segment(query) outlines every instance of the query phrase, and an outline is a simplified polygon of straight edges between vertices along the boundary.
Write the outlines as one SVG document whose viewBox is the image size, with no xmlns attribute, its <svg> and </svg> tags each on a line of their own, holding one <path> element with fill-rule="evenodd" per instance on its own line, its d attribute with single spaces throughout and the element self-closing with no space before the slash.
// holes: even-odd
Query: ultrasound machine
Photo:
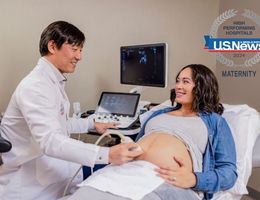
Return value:
<svg viewBox="0 0 260 200">
<path fill-rule="evenodd" d="M 134 124 L 138 119 L 137 107 L 139 102 L 140 94 L 136 93 L 128 93 L 106 92 L 102 92 L 98 105 L 95 112 L 94 119 L 97 122 L 113 122 L 118 123 L 117 127 L 120 128 L 127 128 Z"/>
<path fill-rule="evenodd" d="M 118 123 L 118 128 L 123 129 L 129 129 L 132 125 L 138 121 L 138 115 L 145 111 L 144 106 L 149 103 L 146 101 L 139 101 L 140 99 L 141 88 L 144 86 L 157 87 L 163 88 L 167 86 L 167 43 L 157 43 L 155 44 L 149 44 L 125 46 L 120 46 L 120 83 L 123 84 L 139 86 L 130 91 L 129 93 L 117 92 L 102 92 L 96 109 L 94 115 L 94 120 L 97 122 L 114 122 Z"/>
</svg>

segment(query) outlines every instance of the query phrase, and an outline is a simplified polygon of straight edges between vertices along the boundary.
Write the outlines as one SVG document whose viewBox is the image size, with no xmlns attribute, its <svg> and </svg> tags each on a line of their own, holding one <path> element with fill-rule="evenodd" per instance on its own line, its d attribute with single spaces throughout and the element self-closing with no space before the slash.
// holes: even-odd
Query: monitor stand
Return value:
<svg viewBox="0 0 260 200">
<path fill-rule="evenodd" d="M 131 93 L 137 93 L 141 94 L 141 93 L 144 89 L 144 87 L 142 86 L 138 86 L 133 88 L 128 92 Z"/>
<path fill-rule="evenodd" d="M 147 108 L 145 108 L 151 104 L 151 102 L 143 100 L 141 102 L 140 100 L 137 108 L 137 115 L 139 115 L 143 113 L 145 111 L 147 111 Z M 137 93 L 141 94 L 141 93 L 145 88 L 142 86 L 138 86 L 134 88 L 129 91 L 129 93 Z"/>
</svg>

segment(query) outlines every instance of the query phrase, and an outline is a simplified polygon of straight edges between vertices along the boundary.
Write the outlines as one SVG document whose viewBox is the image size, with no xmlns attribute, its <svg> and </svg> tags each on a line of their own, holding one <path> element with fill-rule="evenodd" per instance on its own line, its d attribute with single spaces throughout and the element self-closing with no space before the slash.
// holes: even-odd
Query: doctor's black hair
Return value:
<svg viewBox="0 0 260 200">
<path fill-rule="evenodd" d="M 221 115 L 222 114 L 224 110 L 223 106 L 220 102 L 219 92 L 219 88 L 217 79 L 214 74 L 209 68 L 204 65 L 200 64 L 191 64 L 182 68 L 178 74 L 177 73 L 176 79 L 176 81 L 179 75 L 184 69 L 189 68 L 192 70 L 192 78 L 195 84 L 195 85 L 192 91 L 193 93 L 194 99 L 192 105 L 192 107 L 193 111 L 198 112 L 210 113 L 214 112 L 219 114 Z M 170 96 L 172 103 L 175 101 L 176 94 L 175 93 L 175 89 L 172 89 L 171 92 L 171 96 Z M 178 108 L 182 107 L 180 106 L 182 105 L 177 103 L 177 108 Z"/>
<path fill-rule="evenodd" d="M 83 45 L 85 41 L 85 37 L 83 33 L 78 28 L 71 24 L 65 21 L 56 21 L 47 26 L 43 31 L 41 35 L 39 46 L 39 48 L 41 56 L 45 56 L 49 53 L 48 48 L 48 42 L 52 40 L 53 40 L 56 45 L 58 49 L 60 49 L 62 45 L 66 42 L 73 45 L 79 46 L 83 46 Z"/>
</svg>

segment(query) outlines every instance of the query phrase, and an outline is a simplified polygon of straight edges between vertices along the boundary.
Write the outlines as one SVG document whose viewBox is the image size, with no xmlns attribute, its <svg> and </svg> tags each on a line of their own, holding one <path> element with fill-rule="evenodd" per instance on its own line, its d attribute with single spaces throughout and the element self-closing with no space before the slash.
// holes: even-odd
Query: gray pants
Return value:
<svg viewBox="0 0 260 200">
<path fill-rule="evenodd" d="M 157 188 L 152 192 L 143 197 L 142 200 L 196 200 L 200 199 L 196 193 L 193 190 L 189 189 L 184 189 L 172 186 L 168 184 L 164 183 Z M 122 197 L 106 192 L 100 191 L 96 189 L 91 187 L 86 186 L 78 189 L 72 196 L 65 200 L 94 200 L 92 199 L 99 200 L 129 200 L 131 199 Z"/>
</svg>

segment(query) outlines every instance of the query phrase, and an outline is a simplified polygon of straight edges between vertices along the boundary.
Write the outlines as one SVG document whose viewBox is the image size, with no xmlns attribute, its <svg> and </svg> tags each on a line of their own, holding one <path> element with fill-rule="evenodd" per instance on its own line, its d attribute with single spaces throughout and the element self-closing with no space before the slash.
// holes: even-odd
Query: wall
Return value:
<svg viewBox="0 0 260 200">
<path fill-rule="evenodd" d="M 219 80 L 221 93 L 221 97 L 224 102 L 231 104 L 247 104 L 252 107 L 260 111 L 260 92 L 259 94 L 260 76 L 260 54 L 258 51 L 258 55 L 255 60 L 255 64 L 251 66 L 246 66 L 245 61 L 250 59 L 257 55 L 257 53 L 246 53 L 242 52 L 240 53 L 222 53 L 226 58 L 231 60 L 234 62 L 234 66 L 230 67 L 222 63 L 218 62 L 217 63 L 216 71 L 218 80 Z M 260 38 L 260 0 L 249 0 L 245 1 L 241 0 L 220 0 L 219 9 L 219 15 L 224 13 L 230 9 L 235 9 L 237 12 L 236 16 L 232 17 L 228 19 L 228 13 L 226 13 L 226 19 L 218 28 L 218 37 L 227 38 L 233 37 L 236 38 Z M 232 26 L 237 21 L 241 21 L 246 23 L 240 26 L 252 26 L 256 29 L 252 31 L 252 35 L 247 35 L 249 32 L 233 35 L 227 35 L 225 30 L 223 30 L 223 26 Z M 252 19 L 242 16 L 246 9 L 247 9 L 258 15 L 258 18 Z M 233 76 L 223 76 L 223 71 L 229 72 L 233 72 Z M 238 76 L 238 72 L 244 72 L 249 76 Z M 255 74 L 249 73 L 247 72 L 255 72 Z"/>
<path fill-rule="evenodd" d="M 39 57 L 38 48 L 39 37 L 42 31 L 47 25 L 55 20 L 66 20 L 78 26 L 86 35 L 86 43 L 83 52 L 83 60 L 79 63 L 76 73 L 68 75 L 67 92 L 71 102 L 80 101 L 83 109 L 95 108 L 100 92 L 104 90 L 128 92 L 132 86 L 120 85 L 119 74 L 119 49 L 121 45 L 126 45 L 159 42 L 167 42 L 169 47 L 169 83 L 167 88 L 147 88 L 142 95 L 142 99 L 160 103 L 169 97 L 169 90 L 173 85 L 177 71 L 183 66 L 192 63 L 204 63 L 215 71 L 215 55 L 208 53 L 203 49 L 204 45 L 203 35 L 208 32 L 211 25 L 218 14 L 218 0 L 213 1 L 203 0 L 111 0 L 55 0 L 28 0 L 24 1 L 16 0 L 0 0 L 0 22 L 1 26 L 0 37 L 0 66 L 1 70 L 0 77 L 0 111 L 4 111 L 17 84 L 35 65 Z"/>
</svg>

